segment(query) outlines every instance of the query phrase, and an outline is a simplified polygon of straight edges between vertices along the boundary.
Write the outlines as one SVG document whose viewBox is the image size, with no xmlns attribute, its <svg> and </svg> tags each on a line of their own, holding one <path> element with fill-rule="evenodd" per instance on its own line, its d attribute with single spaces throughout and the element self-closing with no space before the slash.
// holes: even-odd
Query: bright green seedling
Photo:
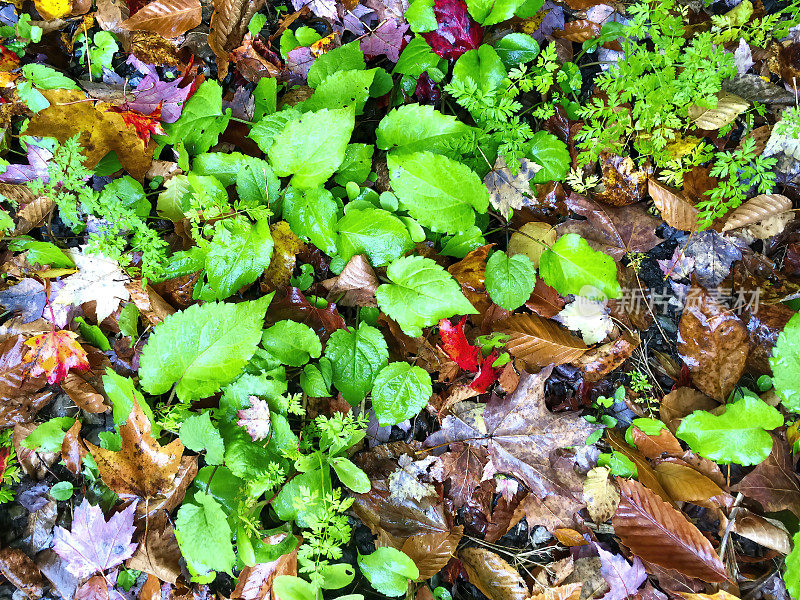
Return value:
<svg viewBox="0 0 800 600">
<path fill-rule="evenodd" d="M 371 554 L 358 556 L 358 565 L 362 572 L 378 592 L 387 596 L 396 597 L 404 595 L 408 588 L 409 581 L 419 578 L 419 570 L 413 561 L 402 552 L 391 547 L 381 547 Z"/>
<path fill-rule="evenodd" d="M 800 412 L 800 315 L 795 314 L 789 320 L 777 340 L 770 359 L 770 365 L 773 371 L 772 384 L 774 385 L 776 394 L 780 397 L 784 406 L 794 412 Z"/>
</svg>

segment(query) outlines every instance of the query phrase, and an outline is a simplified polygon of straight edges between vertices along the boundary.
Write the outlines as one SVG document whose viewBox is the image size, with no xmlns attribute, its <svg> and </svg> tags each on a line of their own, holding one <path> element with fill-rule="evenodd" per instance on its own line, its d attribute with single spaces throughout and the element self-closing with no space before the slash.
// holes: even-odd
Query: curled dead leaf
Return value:
<svg viewBox="0 0 800 600">
<path fill-rule="evenodd" d="M 328 299 L 344 306 L 366 306 L 373 307 L 377 306 L 375 292 L 379 282 L 365 255 L 355 255 L 349 261 L 339 276 L 321 282 L 324 287 L 329 290 Z"/>
<path fill-rule="evenodd" d="M 524 361 L 530 368 L 535 369 L 551 364 L 557 365 L 575 361 L 589 349 L 582 341 L 554 322 L 534 314 L 517 314 L 497 323 L 496 330 L 509 335 L 506 346 L 511 355 Z"/>
<path fill-rule="evenodd" d="M 697 217 L 699 213 L 698 209 L 688 200 L 684 194 L 662 184 L 651 178 L 648 182 L 648 192 L 652 199 L 654 204 L 659 210 L 663 219 L 673 228 L 685 231 L 697 231 Z"/>
<path fill-rule="evenodd" d="M 610 478 L 610 469 L 606 467 L 594 467 L 587 475 L 583 488 L 583 498 L 590 516 L 595 523 L 603 523 L 611 518 L 616 511 L 620 498 L 619 494 L 613 482 Z"/>
<path fill-rule="evenodd" d="M 469 547 L 461 550 L 459 556 L 469 576 L 469 581 L 491 600 L 525 600 L 528 596 L 528 588 L 520 574 L 500 556 L 484 548 Z"/>
<path fill-rule="evenodd" d="M 214 10 L 211 18 L 208 39 L 208 43 L 215 55 L 218 71 L 218 77 L 221 81 L 227 75 L 230 53 L 241 44 L 251 18 L 264 4 L 266 0 L 213 0 Z"/>
<path fill-rule="evenodd" d="M 202 6 L 199 0 L 154 0 L 147 4 L 130 17 L 119 24 L 120 28 L 129 30 L 146 31 L 158 34 L 165 38 L 173 38 L 183 34 L 187 31 L 200 25 L 202 18 Z"/>
<path fill-rule="evenodd" d="M 606 375 L 620 367 L 623 363 L 631 357 L 641 341 L 638 335 L 626 332 L 615 340 L 590 349 L 577 359 L 570 363 L 581 370 L 585 382 L 597 382 Z"/>
<path fill-rule="evenodd" d="M 707 108 L 694 105 L 689 107 L 689 111 L 688 115 L 693 124 L 700 129 L 711 131 L 717 130 L 733 122 L 739 114 L 743 112 L 749 107 L 750 103 L 738 96 L 727 92 L 719 92 L 717 99 L 717 103 L 715 108 Z"/>
</svg>

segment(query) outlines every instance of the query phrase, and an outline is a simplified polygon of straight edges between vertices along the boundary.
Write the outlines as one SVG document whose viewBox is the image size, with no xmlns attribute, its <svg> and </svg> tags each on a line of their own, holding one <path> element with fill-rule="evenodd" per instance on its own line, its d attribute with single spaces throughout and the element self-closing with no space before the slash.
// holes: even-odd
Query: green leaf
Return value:
<svg viewBox="0 0 800 600">
<path fill-rule="evenodd" d="M 695 411 L 683 419 L 676 433 L 677 437 L 686 442 L 692 450 L 705 457 L 720 463 L 735 463 L 745 466 L 758 464 L 769 456 L 774 441 L 768 431 L 784 425 L 784 420 L 780 412 L 759 398 L 748 396 L 726 406 L 725 412 L 718 416 L 701 410 Z"/>
<path fill-rule="evenodd" d="M 231 540 L 232 534 L 226 515 L 219 503 L 210 494 L 199 491 L 194 494 L 193 503 L 184 503 L 179 509 L 176 521 L 175 534 L 182 554 L 192 575 L 199 576 L 207 575 L 212 571 L 223 571 L 232 575 L 232 568 L 236 561 Z"/>
<path fill-rule="evenodd" d="M 507 76 L 507 71 L 496 51 L 489 44 L 483 44 L 476 50 L 470 50 L 463 54 L 456 62 L 454 66 L 452 80 L 461 82 L 465 84 L 467 79 L 471 79 L 478 85 L 479 89 L 485 92 L 490 92 L 498 88 Z"/>
<path fill-rule="evenodd" d="M 66 432 L 75 422 L 75 418 L 65 417 L 55 417 L 39 425 L 28 435 L 22 440 L 21 445 L 26 448 L 43 452 L 57 452 L 61 450 L 62 443 Z"/>
<path fill-rule="evenodd" d="M 529 141 L 529 158 L 542 167 L 529 182 L 533 184 L 538 184 L 550 181 L 560 181 L 564 179 L 569 169 L 570 163 L 570 157 L 565 143 L 552 134 L 545 131 L 537 131 Z"/>
<path fill-rule="evenodd" d="M 441 254 L 461 259 L 465 257 L 470 252 L 486 244 L 483 233 L 479 227 L 473 226 L 466 230 L 449 238 L 442 247 Z"/>
<path fill-rule="evenodd" d="M 263 319 L 273 294 L 269 294 L 258 300 L 235 304 L 213 303 L 191 305 L 188 309 L 169 316 L 158 326 L 150 337 L 141 354 L 139 375 L 142 387 L 150 394 L 162 394 L 176 384 L 176 393 L 181 402 L 208 397 L 236 378 L 252 356 L 260 340 Z"/>
<path fill-rule="evenodd" d="M 525 0 L 515 12 L 515 15 L 523 19 L 528 19 L 534 17 L 540 10 L 544 4 L 544 0 Z"/>
<path fill-rule="evenodd" d="M 430 105 L 408 104 L 392 110 L 381 121 L 377 130 L 377 147 L 384 150 L 395 150 L 407 152 L 428 151 L 443 153 L 451 149 L 453 142 L 470 133 L 473 129 L 453 116 L 443 114 Z"/>
<path fill-rule="evenodd" d="M 528 34 L 522 33 L 511 33 L 503 37 L 496 45 L 495 49 L 500 59 L 507 68 L 515 67 L 521 64 L 530 62 L 538 56 L 540 49 L 538 42 Z"/>
<path fill-rule="evenodd" d="M 485 278 L 485 285 L 491 300 L 506 310 L 512 311 L 521 306 L 529 299 L 534 287 L 536 271 L 534 265 L 526 254 L 517 254 L 510 257 L 503 251 L 495 251 L 486 263 Z"/>
<path fill-rule="evenodd" d="M 388 364 L 388 347 L 380 331 L 374 327 L 362 322 L 357 329 L 337 329 L 328 340 L 324 355 L 331 361 L 333 369 L 333 384 L 350 404 L 354 405 L 363 400 L 372 388 L 375 378 L 380 370 Z"/>
<path fill-rule="evenodd" d="M 290 187 L 285 192 L 283 204 L 283 217 L 288 223 L 295 234 L 310 241 L 314 245 L 328 255 L 336 255 L 337 239 L 336 230 L 339 213 L 339 208 L 330 191 L 320 187 L 316 187 L 303 190 Z"/>
<path fill-rule="evenodd" d="M 163 127 L 167 135 L 168 144 L 182 144 L 188 153 L 193 156 L 207 152 L 214 145 L 218 143 L 219 136 L 227 127 L 230 118 L 231 110 L 222 111 L 222 88 L 215 80 L 206 79 L 186 103 L 179 119 L 174 123 L 165 123 Z"/>
<path fill-rule="evenodd" d="M 21 100 L 23 100 L 27 106 L 32 112 L 37 113 L 49 107 L 50 103 L 44 96 L 42 93 L 35 89 L 30 81 L 22 81 L 17 86 L 17 93 Z"/>
<path fill-rule="evenodd" d="M 327 590 L 340 589 L 351 584 L 355 576 L 355 569 L 350 563 L 337 563 L 321 566 L 319 569 L 319 586 Z M 349 600 L 364 600 L 362 595 L 355 599 L 351 596 Z M 337 600 L 348 600 L 347 596 L 337 598 Z"/>
<path fill-rule="evenodd" d="M 457 233 L 468 230 L 475 222 L 475 211 L 485 212 L 488 206 L 488 193 L 479 176 L 468 167 L 445 156 L 426 152 L 418 152 L 409 154 L 390 154 L 387 159 L 392 187 L 403 205 L 420 224 L 438 232 Z"/>
<path fill-rule="evenodd" d="M 372 159 L 374 152 L 374 146 L 367 144 L 356 143 L 358 144 L 348 144 L 345 152 L 345 156 L 342 163 L 337 169 L 334 179 L 336 183 L 343 186 L 352 181 L 360 185 L 367 180 L 372 168 Z"/>
<path fill-rule="evenodd" d="M 253 283 L 269 266 L 274 245 L 270 231 L 269 223 L 266 219 L 253 223 L 242 218 L 228 220 L 218 229 L 208 249 L 205 266 L 208 283 L 203 289 L 202 300 L 221 300 L 230 296 L 246 285 Z"/>
<path fill-rule="evenodd" d="M 267 21 L 267 16 L 261 13 L 257 13 L 252 16 L 248 25 L 248 32 L 254 37 L 258 35 L 263 28 Z"/>
<path fill-rule="evenodd" d="M 106 372 L 102 377 L 104 391 L 112 403 L 112 412 L 114 425 L 118 427 L 127 421 L 135 400 L 153 425 L 152 433 L 156 436 L 160 433 L 161 428 L 154 424 L 155 419 L 150 406 L 145 400 L 142 394 L 137 390 L 133 381 L 116 373 L 111 367 L 107 367 Z"/>
<path fill-rule="evenodd" d="M 201 414 L 192 414 L 180 425 L 179 436 L 184 446 L 196 452 L 206 451 L 205 459 L 208 464 L 215 465 L 221 465 L 225 449 L 222 437 L 217 429 L 211 421 L 209 411 Z"/>
<path fill-rule="evenodd" d="M 414 247 L 407 228 L 400 219 L 385 210 L 373 208 L 356 209 L 352 207 L 339 221 L 338 225 L 339 235 L 337 246 L 340 257 L 346 262 L 355 255 L 366 254 L 373 266 L 382 266 L 389 263 L 394 257 L 401 255 Z"/>
<path fill-rule="evenodd" d="M 415 36 L 402 51 L 392 73 L 407 75 L 414 78 L 418 77 L 423 73 L 430 69 L 436 68 L 439 63 L 439 57 L 433 52 L 431 48 L 422 36 Z M 426 0 L 415 0 L 418 1 L 428 1 Z"/>
<path fill-rule="evenodd" d="M 318 469 L 299 474 L 289 480 L 273 500 L 272 505 L 279 519 L 286 521 L 294 521 L 302 527 L 309 527 L 309 518 L 319 518 L 328 513 L 323 501 L 323 497 L 332 490 L 330 472 L 326 464 L 326 468 Z M 295 503 L 295 499 L 301 500 L 301 488 L 305 488 L 317 496 L 311 501 Z"/>
<path fill-rule="evenodd" d="M 318 600 L 317 589 L 310 583 L 295 576 L 287 575 L 280 575 L 274 579 L 272 588 L 278 599 L 279 600 Z"/>
<path fill-rule="evenodd" d="M 434 0 L 411 0 L 405 14 L 405 18 L 413 32 L 420 33 L 437 30 L 438 26 L 434 11 Z"/>
<path fill-rule="evenodd" d="M 433 393 L 430 375 L 420 367 L 411 365 L 405 362 L 393 362 L 381 370 L 376 378 L 372 395 L 372 406 L 381 426 L 394 425 L 418 414 L 427 404 Z"/>
<path fill-rule="evenodd" d="M 300 377 L 300 384 L 302 389 L 305 394 L 311 397 L 325 397 L 330 396 L 330 387 L 332 383 L 332 368 L 329 359 L 325 359 L 317 365 L 306 365 L 303 372 Z"/>
<path fill-rule="evenodd" d="M 321 343 L 317 335 L 312 328 L 304 324 L 289 320 L 284 320 L 278 322 L 263 332 L 261 344 L 266 349 L 283 364 L 295 367 L 303 366 L 312 358 L 319 358 L 322 351 Z"/>
<path fill-rule="evenodd" d="M 87 323 L 83 317 L 75 317 L 75 320 L 78 324 L 81 336 L 87 341 L 104 352 L 111 350 L 111 345 L 107 338 L 99 326 Z"/>
<path fill-rule="evenodd" d="M 156 211 L 162 217 L 174 222 L 178 222 L 185 218 L 184 210 L 188 209 L 188 200 L 190 195 L 191 185 L 187 176 L 181 174 L 173 176 L 164 183 L 165 189 L 158 195 Z"/>
<path fill-rule="evenodd" d="M 307 111 L 315 111 L 323 109 L 337 109 L 347 107 L 355 107 L 355 114 L 360 115 L 369 96 L 371 86 L 375 76 L 375 68 L 368 71 L 362 70 L 344 70 L 333 73 L 327 77 L 321 82 L 312 96 L 302 103 L 302 110 Z"/>
<path fill-rule="evenodd" d="M 254 111 L 253 120 L 256 122 L 260 121 L 265 115 L 269 115 L 276 112 L 277 108 L 277 78 L 269 77 L 262 77 L 258 82 L 253 92 L 254 105 Z"/>
<path fill-rule="evenodd" d="M 268 163 L 264 160 L 244 155 L 237 165 L 236 182 L 236 190 L 240 199 L 265 205 L 272 203 L 277 199 L 280 191 L 280 182 Z"/>
<path fill-rule="evenodd" d="M 793 546 L 792 550 L 785 560 L 786 569 L 783 575 L 787 590 L 791 598 L 800 598 L 800 531 L 793 536 Z"/>
<path fill-rule="evenodd" d="M 336 457 L 330 460 L 332 466 L 342 484 L 354 492 L 359 493 L 366 493 L 370 491 L 371 485 L 369 478 L 365 472 L 348 459 L 344 457 Z"/>
<path fill-rule="evenodd" d="M 48 265 L 53 268 L 69 268 L 75 266 L 74 262 L 56 246 L 49 242 L 37 241 L 28 236 L 21 236 L 8 242 L 9 249 L 16 251 L 28 251 L 27 260 L 29 264 L 33 264 Z"/>
<path fill-rule="evenodd" d="M 25 78 L 29 80 L 35 86 L 40 89 L 48 90 L 55 89 L 80 89 L 76 82 L 50 67 L 45 65 L 32 63 L 22 67 L 22 72 Z"/>
<path fill-rule="evenodd" d="M 776 393 L 781 399 L 784 406 L 794 412 L 800 412 L 800 314 L 796 313 L 789 320 L 780 334 L 772 352 L 770 363 L 773 373 L 772 382 Z"/>
<path fill-rule="evenodd" d="M 524 0 L 467 0 L 467 5 L 470 15 L 479 23 L 485 26 L 493 25 L 511 18 L 516 10 L 524 3 Z"/>
<path fill-rule="evenodd" d="M 255 141 L 261 150 L 266 153 L 273 144 L 275 139 L 281 132 L 288 123 L 298 118 L 302 114 L 298 111 L 290 108 L 268 115 L 261 119 L 252 127 L 248 136 Z"/>
<path fill-rule="evenodd" d="M 118 324 L 121 334 L 131 338 L 132 342 L 135 341 L 138 336 L 138 331 L 139 311 L 137 306 L 133 302 L 129 302 L 121 309 L 118 320 Z"/>
<path fill-rule="evenodd" d="M 381 547 L 371 554 L 358 556 L 358 565 L 362 572 L 378 592 L 387 596 L 394 597 L 402 596 L 407 593 L 409 581 L 419 578 L 419 571 L 413 560 L 401 551 L 391 547 Z"/>
<path fill-rule="evenodd" d="M 116 198 L 124 207 L 132 209 L 139 217 L 144 219 L 150 214 L 151 206 L 150 202 L 147 198 L 144 190 L 142 184 L 128 175 L 126 175 L 108 183 L 101 192 L 100 200 L 101 204 L 111 204 Z"/>
<path fill-rule="evenodd" d="M 358 41 L 354 41 L 333 49 L 318 56 L 309 70 L 307 78 L 307 85 L 312 88 L 316 89 L 323 81 L 336 72 L 348 70 L 363 70 L 366 66 L 366 62 Z"/>
<path fill-rule="evenodd" d="M 387 268 L 387 276 L 393 283 L 379 285 L 376 294 L 378 305 L 382 311 L 399 323 L 405 334 L 415 337 L 422 336 L 422 328 L 436 324 L 442 319 L 457 315 L 474 314 L 478 312 L 464 296 L 459 285 L 446 270 L 431 259 L 420 256 L 408 256 L 395 261 Z"/>
<path fill-rule="evenodd" d="M 270 161 L 276 174 L 282 177 L 292 175 L 291 185 L 300 188 L 312 188 L 323 184 L 336 170 L 343 161 L 346 148 L 354 126 L 354 114 L 351 108 L 333 110 L 324 109 L 316 112 L 307 113 L 295 120 L 288 123 L 283 130 L 276 138 L 268 153 Z"/>
<path fill-rule="evenodd" d="M 556 289 L 561 295 L 574 294 L 593 298 L 603 294 L 608 298 L 620 297 L 621 289 L 617 279 L 617 267 L 613 259 L 601 252 L 593 250 L 585 239 L 571 232 L 559 238 L 553 246 L 542 253 L 540 260 L 539 273 L 546 284 Z"/>
<path fill-rule="evenodd" d="M 61 481 L 56 483 L 50 488 L 49 493 L 54 500 L 61 501 L 65 501 L 70 499 L 74 492 L 74 487 L 72 483 L 68 481 Z"/>
</svg>

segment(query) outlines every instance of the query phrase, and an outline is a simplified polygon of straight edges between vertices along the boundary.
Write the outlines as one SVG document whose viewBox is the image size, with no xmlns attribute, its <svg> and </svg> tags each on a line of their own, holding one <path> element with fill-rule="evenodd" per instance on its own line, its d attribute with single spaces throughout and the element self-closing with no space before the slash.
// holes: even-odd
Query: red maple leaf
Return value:
<svg viewBox="0 0 800 600">
<path fill-rule="evenodd" d="M 469 372 L 477 372 L 479 367 L 479 363 L 481 356 L 480 348 L 470 344 L 466 338 L 464 330 L 465 326 L 466 316 L 463 316 L 456 327 L 452 325 L 449 319 L 441 319 L 438 325 L 440 337 L 442 341 L 441 348 L 448 356 L 452 360 L 462 369 Z"/>
<path fill-rule="evenodd" d="M 456 59 L 469 50 L 478 49 L 483 39 L 484 29 L 470 17 L 466 3 L 462 0 L 435 0 L 434 7 L 434 13 L 438 26 L 436 30 L 421 34 L 425 40 L 436 54 L 444 58 Z"/>
<path fill-rule="evenodd" d="M 120 114 L 123 120 L 128 126 L 132 126 L 136 130 L 137 136 L 141 139 L 146 147 L 149 143 L 151 134 L 160 135 L 167 135 L 163 129 L 160 121 L 161 117 L 161 103 L 151 114 L 144 114 L 140 112 L 120 107 L 111 107 L 110 111 Z"/>
<path fill-rule="evenodd" d="M 478 374 L 470 384 L 470 387 L 480 393 L 485 393 L 492 384 L 497 381 L 502 371 L 502 368 L 497 368 L 492 366 L 499 356 L 498 350 L 494 350 L 491 354 L 484 358 Z"/>
<path fill-rule="evenodd" d="M 64 380 L 68 372 L 72 368 L 79 370 L 87 370 L 90 366 L 87 353 L 77 341 L 77 334 L 67 330 L 53 331 L 35 336 L 25 341 L 25 345 L 30 348 L 25 357 L 25 361 L 32 363 L 31 376 L 46 375 L 49 384 L 59 383 Z"/>
</svg>

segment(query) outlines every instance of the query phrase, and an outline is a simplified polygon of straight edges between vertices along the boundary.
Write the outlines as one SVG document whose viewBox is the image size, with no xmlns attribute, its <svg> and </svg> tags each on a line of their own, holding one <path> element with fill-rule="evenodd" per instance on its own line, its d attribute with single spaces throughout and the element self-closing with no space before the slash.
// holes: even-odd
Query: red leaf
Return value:
<svg viewBox="0 0 800 600">
<path fill-rule="evenodd" d="M 503 368 L 496 368 L 491 365 L 497 360 L 499 355 L 496 349 L 491 354 L 484 358 L 478 374 L 469 386 L 480 393 L 485 393 L 490 386 L 498 380 Z"/>
<path fill-rule="evenodd" d="M 160 135 L 166 135 L 160 122 L 161 116 L 161 102 L 151 114 L 144 114 L 135 110 L 125 109 L 118 107 L 112 107 L 109 111 L 120 114 L 124 122 L 135 129 L 137 136 L 143 141 L 145 148 L 148 145 L 151 134 Z"/>
<path fill-rule="evenodd" d="M 456 326 L 452 325 L 449 319 L 442 319 L 439 323 L 439 332 L 442 342 L 441 349 L 462 369 L 469 372 L 477 372 L 479 368 L 480 352 L 479 348 L 470 344 L 466 338 L 464 331 L 466 316 L 464 316 Z"/>
<path fill-rule="evenodd" d="M 68 372 L 72 368 L 79 370 L 87 370 L 90 366 L 87 353 L 77 341 L 77 333 L 65 330 L 60 330 L 38 335 L 28 339 L 24 344 L 30 348 L 25 357 L 26 361 L 32 363 L 31 376 L 46 375 L 49 384 L 59 383 L 64 380 Z"/>
<path fill-rule="evenodd" d="M 0 447 L 0 482 L 2 482 L 3 478 L 7 465 L 7 460 L 10 454 L 10 446 L 6 446 L 4 447 Z"/>
<path fill-rule="evenodd" d="M 463 0 L 435 0 L 434 12 L 438 25 L 437 30 L 421 34 L 435 53 L 444 58 L 456 59 L 469 50 L 477 49 L 481 43 L 484 31 L 482 27 L 473 20 L 468 13 L 467 6 Z"/>
</svg>

